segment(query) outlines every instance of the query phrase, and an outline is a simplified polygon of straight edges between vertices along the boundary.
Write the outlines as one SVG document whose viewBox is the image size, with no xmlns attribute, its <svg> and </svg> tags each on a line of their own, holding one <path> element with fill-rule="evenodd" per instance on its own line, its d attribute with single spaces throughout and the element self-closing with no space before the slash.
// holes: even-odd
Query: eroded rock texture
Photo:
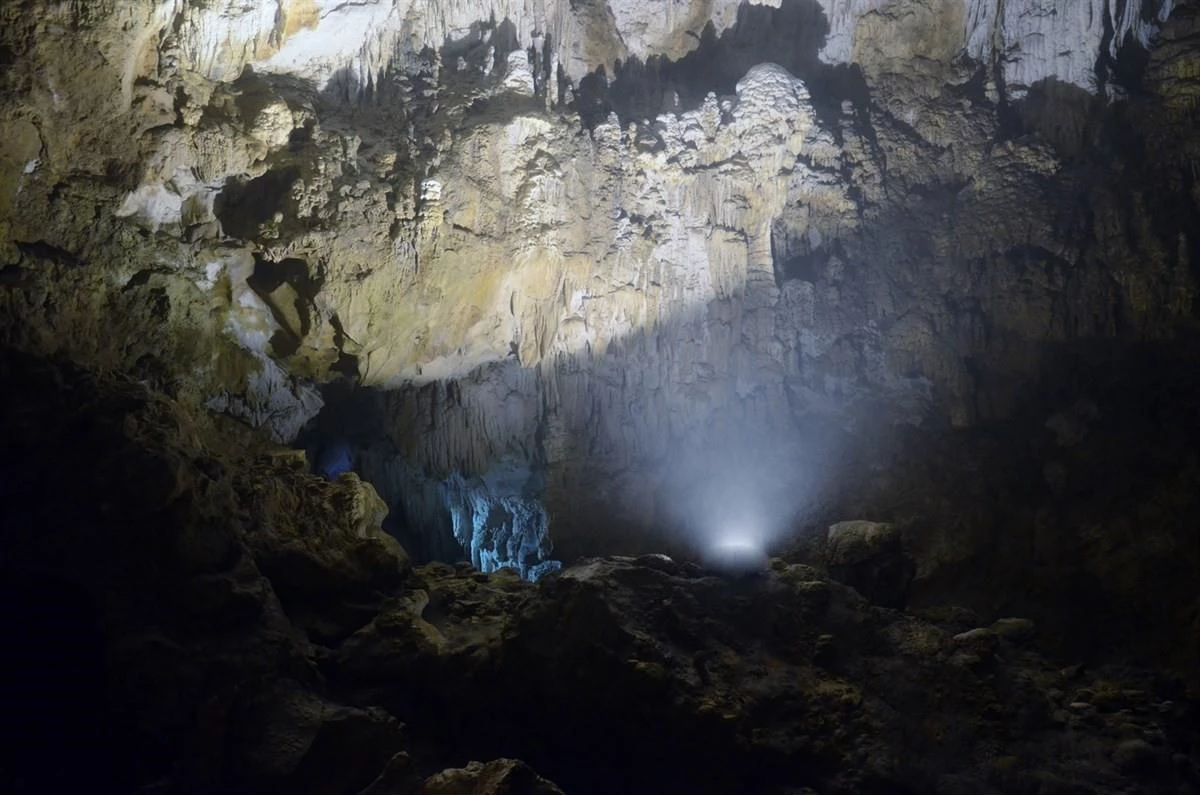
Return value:
<svg viewBox="0 0 1200 795">
<path fill-rule="evenodd" d="M 774 2 L 338 2 L 286 0 L 265 4 L 133 0 L 63 4 L 34 1 L 0 7 L 0 333 L 6 347 L 131 375 L 168 401 L 237 420 L 280 442 L 302 444 L 346 479 L 320 486 L 361 536 L 386 507 L 388 529 L 419 560 L 464 558 L 483 571 L 511 568 L 532 579 L 584 554 L 665 550 L 687 556 L 730 534 L 805 551 L 835 518 L 891 521 L 912 563 L 891 603 L 966 602 L 988 619 L 1029 614 L 1063 653 L 1154 661 L 1193 676 L 1200 653 L 1199 539 L 1189 518 L 1197 509 L 1197 364 L 1193 352 L 1200 196 L 1197 184 L 1198 9 L 1195 1 L 781 0 Z M 369 550 L 326 562 L 317 531 L 265 553 L 246 538 L 280 591 L 320 606 L 330 591 L 388 559 L 384 580 L 405 566 L 381 536 Z M 351 601 L 343 614 L 293 620 L 330 639 L 364 616 Z"/>
</svg>

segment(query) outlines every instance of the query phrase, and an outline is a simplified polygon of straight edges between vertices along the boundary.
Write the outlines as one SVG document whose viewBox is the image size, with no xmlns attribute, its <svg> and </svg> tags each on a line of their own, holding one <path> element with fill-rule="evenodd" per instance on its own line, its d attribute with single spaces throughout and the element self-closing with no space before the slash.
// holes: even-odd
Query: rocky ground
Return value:
<svg viewBox="0 0 1200 795">
<path fill-rule="evenodd" d="M 656 550 L 696 532 L 697 514 L 746 494 L 780 537 L 855 515 L 902 523 L 919 559 L 913 603 L 967 602 L 983 616 L 1030 615 L 1066 657 L 1117 647 L 1200 682 L 1200 540 L 1187 518 L 1200 509 L 1200 360 L 1193 356 L 1200 312 L 1200 1 L 1087 0 L 1047 14 L 1044 0 L 679 0 L 666 15 L 639 0 L 496 0 L 486 13 L 462 0 L 280 0 L 272 6 L 232 0 L 63 2 L 0 2 L 0 345 L 139 378 L 188 408 L 226 413 L 290 445 L 303 429 L 350 450 L 356 470 L 377 488 L 414 559 L 440 558 L 466 547 L 478 569 L 517 564 L 529 575 L 561 558 Z M 261 534 L 247 540 L 280 594 L 290 589 L 295 550 L 266 554 Z M 288 615 L 309 632 L 331 633 L 330 619 L 292 607 Z"/>
<path fill-rule="evenodd" d="M 380 531 L 381 507 L 372 489 L 350 474 L 333 481 L 312 475 L 300 454 L 265 446 L 232 421 L 195 412 L 142 382 L 8 352 L 0 360 L 0 494 L 4 507 L 0 571 L 7 606 L 2 629 L 9 665 L 8 740 L 0 751 L 0 789 L 11 792 L 230 793 L 665 793 L 1188 793 L 1200 788 L 1198 706 L 1174 678 L 1118 665 L 1090 668 L 1040 654 L 1031 622 L 1016 617 L 985 624 L 965 608 L 939 607 L 911 613 L 875 605 L 831 574 L 864 587 L 852 541 L 882 537 L 866 526 L 843 527 L 824 551 L 831 569 L 775 558 L 761 575 L 733 577 L 660 556 L 586 559 L 530 585 L 509 572 L 483 574 L 464 564 L 412 567 L 400 545 Z"/>
</svg>

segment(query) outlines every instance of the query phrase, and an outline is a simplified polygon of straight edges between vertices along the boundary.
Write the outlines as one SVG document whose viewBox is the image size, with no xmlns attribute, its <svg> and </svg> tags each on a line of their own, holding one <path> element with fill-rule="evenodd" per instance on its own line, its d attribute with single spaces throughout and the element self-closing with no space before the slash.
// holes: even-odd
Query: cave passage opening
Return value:
<svg viewBox="0 0 1200 795">
<path fill-rule="evenodd" d="M 471 474 L 461 470 L 438 472 L 414 464 L 406 457 L 404 431 L 413 418 L 397 410 L 397 395 L 384 390 L 358 387 L 346 379 L 324 386 L 325 407 L 294 442 L 305 451 L 315 473 L 331 479 L 353 471 L 374 487 L 389 508 L 383 529 L 398 539 L 416 563 L 467 561 L 484 573 L 506 568 L 516 570 L 524 579 L 534 580 L 562 566 L 552 555 L 548 515 L 541 501 L 542 473 L 534 462 L 509 459 L 494 463 L 483 473 Z M 444 385 L 429 384 L 425 390 L 445 389 Z"/>
</svg>

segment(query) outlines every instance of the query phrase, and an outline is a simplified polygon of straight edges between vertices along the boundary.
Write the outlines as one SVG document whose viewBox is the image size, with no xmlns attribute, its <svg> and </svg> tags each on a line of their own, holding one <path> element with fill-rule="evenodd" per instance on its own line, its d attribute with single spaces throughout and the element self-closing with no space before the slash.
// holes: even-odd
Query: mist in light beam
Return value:
<svg viewBox="0 0 1200 795">
<path fill-rule="evenodd" d="M 714 433 L 676 456 L 662 496 L 675 532 L 694 555 L 721 568 L 745 569 L 765 567 L 768 553 L 795 529 L 797 515 L 810 499 L 817 465 L 793 429 L 784 433 L 777 429 L 745 427 L 733 432 Z"/>
</svg>

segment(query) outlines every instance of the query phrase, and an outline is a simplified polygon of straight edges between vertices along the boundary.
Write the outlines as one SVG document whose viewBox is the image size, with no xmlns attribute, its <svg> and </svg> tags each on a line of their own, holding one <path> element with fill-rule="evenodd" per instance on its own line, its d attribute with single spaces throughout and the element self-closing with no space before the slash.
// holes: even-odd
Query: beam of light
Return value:
<svg viewBox="0 0 1200 795">
<path fill-rule="evenodd" d="M 759 538 L 743 530 L 730 530 L 718 534 L 707 550 L 705 556 L 706 563 L 712 568 L 729 573 L 748 573 L 760 571 L 767 567 L 768 559 L 765 543 Z"/>
</svg>

